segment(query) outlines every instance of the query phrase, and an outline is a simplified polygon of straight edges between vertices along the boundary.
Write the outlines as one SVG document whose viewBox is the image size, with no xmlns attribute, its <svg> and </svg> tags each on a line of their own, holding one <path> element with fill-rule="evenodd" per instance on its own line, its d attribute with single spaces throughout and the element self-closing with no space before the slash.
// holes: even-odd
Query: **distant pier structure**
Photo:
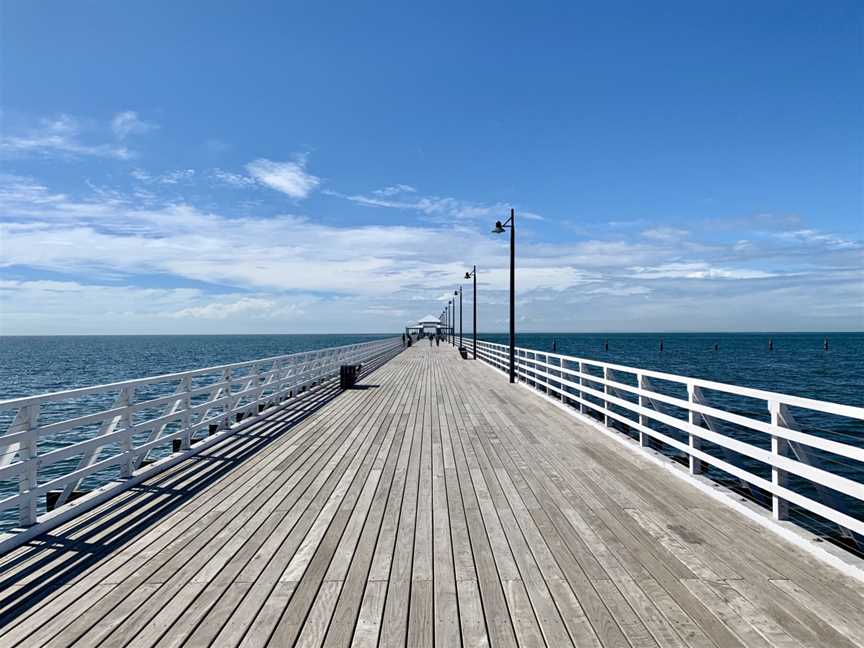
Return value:
<svg viewBox="0 0 864 648">
<path fill-rule="evenodd" d="M 414 339 L 424 337 L 441 335 L 446 333 L 447 327 L 442 323 L 440 319 L 431 315 L 427 315 L 416 322 L 409 323 L 405 328 L 405 334 Z"/>
<path fill-rule="evenodd" d="M 862 424 L 863 408 L 517 346 L 512 361 L 518 384 L 509 384 L 510 346 L 466 339 L 473 361 L 449 345 L 405 344 L 397 337 L 1 401 L 0 508 L 9 531 L 0 537 L 0 646 L 179 646 L 498 647 L 757 646 L 864 647 L 863 521 L 847 501 L 864 502 L 864 485 L 821 457 L 829 453 L 849 466 L 864 467 L 862 447 L 820 434 L 806 423 L 823 415 Z M 439 319 L 428 316 L 404 328 L 412 336 L 445 333 Z M 340 374 L 346 366 L 357 370 L 356 389 L 340 389 Z M 767 495 L 768 501 L 740 501 L 752 485 Z M 802 525 L 803 512 L 824 522 L 818 532 Z M 749 431 L 734 437 L 718 432 L 722 422 Z M 759 461 L 760 467 L 729 459 L 731 453 Z M 50 513 L 43 504 L 49 492 L 56 493 Z M 76 433 L 86 424 L 93 432 L 87 439 Z M 735 478 L 720 482 L 713 467 Z"/>
</svg>

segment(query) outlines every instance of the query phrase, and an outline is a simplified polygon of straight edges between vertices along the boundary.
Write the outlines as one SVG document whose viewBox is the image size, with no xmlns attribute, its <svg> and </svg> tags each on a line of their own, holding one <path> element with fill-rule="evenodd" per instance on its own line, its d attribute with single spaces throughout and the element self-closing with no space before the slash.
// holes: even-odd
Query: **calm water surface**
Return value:
<svg viewBox="0 0 864 648">
<path fill-rule="evenodd" d="M 0 400 L 77 387 L 94 385 L 188 370 L 380 339 L 393 335 L 215 335 L 147 336 L 30 336 L 0 337 Z"/>
</svg>

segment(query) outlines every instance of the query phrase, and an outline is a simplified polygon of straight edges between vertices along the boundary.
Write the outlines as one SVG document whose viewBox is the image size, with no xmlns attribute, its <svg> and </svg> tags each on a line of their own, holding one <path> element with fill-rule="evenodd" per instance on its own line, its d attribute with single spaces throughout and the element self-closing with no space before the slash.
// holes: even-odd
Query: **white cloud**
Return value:
<svg viewBox="0 0 864 648">
<path fill-rule="evenodd" d="M 273 299 L 245 297 L 234 301 L 226 302 L 222 301 L 212 302 L 205 305 L 185 308 L 171 314 L 172 317 L 183 318 L 226 319 L 239 313 L 263 315 L 274 315 L 276 303 Z"/>
<path fill-rule="evenodd" d="M 238 188 L 245 188 L 256 185 L 255 179 L 245 175 L 226 171 L 217 168 L 212 170 L 210 174 L 211 177 L 219 182 Z"/>
<path fill-rule="evenodd" d="M 19 134 L 0 136 L 0 150 L 12 155 L 40 155 L 44 156 L 57 155 L 73 157 L 86 156 L 112 158 L 125 160 L 135 156 L 126 146 L 111 144 L 89 144 L 81 141 L 82 128 L 78 121 L 67 115 L 59 115 L 58 117 L 41 119 L 37 127 L 28 129 Z"/>
<path fill-rule="evenodd" d="M 776 274 L 755 269 L 714 267 L 705 262 L 674 262 L 652 267 L 636 267 L 632 268 L 635 277 L 642 279 L 726 279 L 730 280 L 763 279 L 777 276 Z"/>
<path fill-rule="evenodd" d="M 306 197 L 320 185 L 320 179 L 306 172 L 304 168 L 305 164 L 302 160 L 298 162 L 277 162 L 265 159 L 258 159 L 246 165 L 246 169 L 255 180 L 264 185 L 298 199 Z"/>
<path fill-rule="evenodd" d="M 387 197 L 407 193 L 416 193 L 416 189 L 410 185 L 398 184 L 381 189 L 372 191 L 372 194 L 381 197 Z"/>
<path fill-rule="evenodd" d="M 159 174 L 154 175 L 141 169 L 134 169 L 129 174 L 134 178 L 142 182 L 170 185 L 174 185 L 190 181 L 197 175 L 195 169 L 180 169 Z"/>
<path fill-rule="evenodd" d="M 135 111 L 125 111 L 116 114 L 112 120 L 111 124 L 111 128 L 117 138 L 122 140 L 131 135 L 138 135 L 143 134 L 158 128 L 156 124 L 142 120 Z"/>
<path fill-rule="evenodd" d="M 630 285 L 619 283 L 613 283 L 613 284 L 586 289 L 585 294 L 592 295 L 604 295 L 626 297 L 649 294 L 653 292 L 651 288 L 639 285 Z"/>
<path fill-rule="evenodd" d="M 422 213 L 429 216 L 446 219 L 469 220 L 485 219 L 493 221 L 507 217 L 512 206 L 508 203 L 500 202 L 492 204 L 484 204 L 460 200 L 455 198 L 431 196 L 427 197 L 415 197 L 406 193 L 415 193 L 412 187 L 410 192 L 395 190 L 402 184 L 397 186 L 371 192 L 372 195 L 355 194 L 347 195 L 331 190 L 324 191 L 325 194 L 345 199 L 360 205 L 414 211 Z M 542 216 L 533 212 L 517 212 L 517 218 L 525 218 L 529 220 L 543 220 Z"/>
<path fill-rule="evenodd" d="M 437 298 L 450 294 L 472 264 L 477 264 L 480 314 L 486 331 L 506 324 L 509 254 L 507 239 L 491 235 L 484 223 L 400 225 L 331 225 L 290 214 L 268 217 L 228 215 L 183 202 L 171 203 L 97 187 L 85 198 L 71 197 L 30 178 L 0 175 L 0 235 L 5 282 L 0 285 L 0 309 L 7 332 L 260 332 L 332 330 L 388 331 L 441 306 Z M 862 270 L 857 251 L 837 247 L 821 234 L 781 239 L 772 236 L 752 239 L 744 260 L 733 242 L 691 245 L 684 260 L 679 246 L 635 235 L 634 239 L 541 243 L 526 235 L 518 245 L 517 288 L 520 313 L 533 328 L 642 328 L 678 326 L 681 312 L 688 312 L 687 323 L 723 316 L 718 305 L 748 304 L 753 313 L 736 313 L 740 323 L 760 313 L 771 323 L 784 313 L 792 324 L 818 312 L 823 322 L 827 315 L 814 307 L 826 299 L 846 307 L 837 310 L 847 328 L 861 319 Z M 195 287 L 162 291 L 134 286 L 155 276 L 167 278 L 178 285 Z M 20 281 L 32 268 L 52 273 L 53 281 Z M 83 276 L 96 286 L 60 280 Z M 771 304 L 772 311 L 760 310 L 757 297 Z"/>
<path fill-rule="evenodd" d="M 687 237 L 689 233 L 687 230 L 669 227 L 658 227 L 645 230 L 641 233 L 643 237 L 655 240 L 671 242 L 678 241 Z"/>
<path fill-rule="evenodd" d="M 778 233 L 777 238 L 788 241 L 793 241 L 808 244 L 826 245 L 835 249 L 856 249 L 861 247 L 861 243 L 842 238 L 835 235 L 826 233 L 811 229 L 800 229 L 794 231 Z"/>
<path fill-rule="evenodd" d="M 517 213 L 517 217 L 529 220 L 534 220 L 536 221 L 545 220 L 543 216 L 539 214 L 533 212 L 527 211 L 521 211 Z"/>
</svg>

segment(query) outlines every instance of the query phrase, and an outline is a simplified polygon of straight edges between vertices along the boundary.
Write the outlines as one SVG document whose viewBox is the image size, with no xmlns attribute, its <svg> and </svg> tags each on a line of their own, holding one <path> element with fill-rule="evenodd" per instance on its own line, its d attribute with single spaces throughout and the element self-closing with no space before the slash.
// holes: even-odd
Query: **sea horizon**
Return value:
<svg viewBox="0 0 864 648">
<path fill-rule="evenodd" d="M 856 330 L 773 330 L 769 329 L 753 330 L 666 330 L 648 331 L 604 330 L 582 331 L 548 330 L 529 330 L 517 331 L 516 336 L 527 335 L 659 335 L 667 334 L 684 335 L 714 335 L 754 334 L 791 335 L 799 334 L 806 335 L 864 334 L 864 329 Z M 290 336 L 294 335 L 341 336 L 347 335 L 370 336 L 400 335 L 404 331 L 391 332 L 381 331 L 373 332 L 329 331 L 330 332 L 252 333 L 97 333 L 13 334 L 1 333 L 0 338 L 75 337 L 181 337 L 218 336 Z M 478 331 L 476 335 L 510 335 L 505 331 Z M 474 333 L 468 329 L 464 329 L 463 338 Z M 456 326 L 456 337 L 460 331 Z"/>
</svg>

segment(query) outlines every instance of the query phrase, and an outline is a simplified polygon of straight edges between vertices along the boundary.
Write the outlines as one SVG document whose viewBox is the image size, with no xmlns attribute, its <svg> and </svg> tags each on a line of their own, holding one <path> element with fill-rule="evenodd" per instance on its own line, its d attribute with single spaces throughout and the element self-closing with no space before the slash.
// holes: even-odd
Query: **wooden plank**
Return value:
<svg viewBox="0 0 864 648">
<path fill-rule="evenodd" d="M 350 645 L 354 648 L 377 648 L 380 629 L 380 624 L 386 598 L 387 581 L 369 581 L 366 586 L 356 625 Z"/>
</svg>

